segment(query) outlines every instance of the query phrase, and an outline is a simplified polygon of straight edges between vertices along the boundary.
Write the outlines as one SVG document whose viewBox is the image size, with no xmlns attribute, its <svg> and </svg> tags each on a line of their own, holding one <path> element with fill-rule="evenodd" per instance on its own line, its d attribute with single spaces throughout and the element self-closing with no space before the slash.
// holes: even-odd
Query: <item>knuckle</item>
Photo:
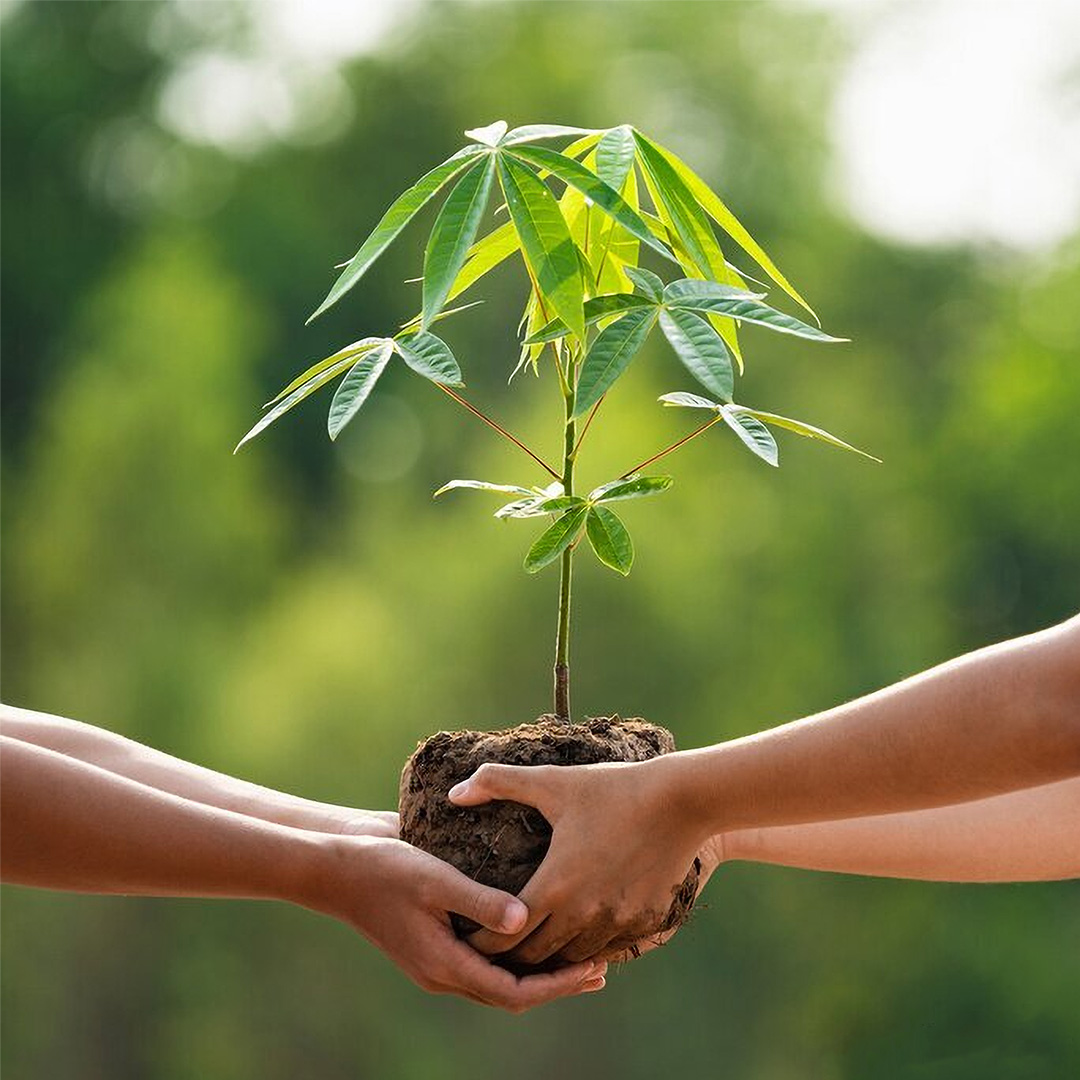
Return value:
<svg viewBox="0 0 1080 1080">
<path fill-rule="evenodd" d="M 497 784 L 502 772 L 502 766 L 495 763 L 487 762 L 480 765 L 473 775 L 474 783 L 484 786 L 493 786 Z"/>
<path fill-rule="evenodd" d="M 470 910 L 460 913 L 467 915 L 482 926 L 490 929 L 493 923 L 499 922 L 503 911 L 503 902 L 499 895 L 479 886 L 475 886 L 469 895 L 465 905 Z"/>
</svg>

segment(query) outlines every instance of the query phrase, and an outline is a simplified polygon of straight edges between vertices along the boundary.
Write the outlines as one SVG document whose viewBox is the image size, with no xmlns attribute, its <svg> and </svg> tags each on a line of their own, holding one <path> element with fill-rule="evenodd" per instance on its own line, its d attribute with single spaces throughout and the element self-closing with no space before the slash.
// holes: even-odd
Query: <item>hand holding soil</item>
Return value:
<svg viewBox="0 0 1080 1080">
<path fill-rule="evenodd" d="M 699 853 L 706 838 L 696 834 L 694 822 L 678 811 L 665 775 L 665 758 L 636 763 L 608 763 L 571 767 L 551 766 L 527 767 L 487 764 L 450 792 L 451 801 L 460 806 L 474 806 L 498 799 L 537 807 L 553 829 L 549 855 L 519 895 L 529 908 L 529 920 L 513 935 L 482 930 L 469 939 L 473 946 L 486 954 L 504 954 L 513 963 L 538 965 L 556 955 L 566 961 L 634 954 L 678 925 L 688 905 L 679 903 L 690 868 L 700 869 Z"/>
</svg>

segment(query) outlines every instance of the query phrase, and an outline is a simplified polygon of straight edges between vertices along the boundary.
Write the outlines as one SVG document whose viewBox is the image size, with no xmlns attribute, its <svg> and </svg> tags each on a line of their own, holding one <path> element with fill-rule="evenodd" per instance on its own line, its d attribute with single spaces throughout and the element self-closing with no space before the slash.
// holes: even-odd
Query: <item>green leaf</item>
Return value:
<svg viewBox="0 0 1080 1080">
<path fill-rule="evenodd" d="M 495 147 L 505 134 L 508 126 L 505 120 L 498 120 L 484 127 L 464 131 L 466 137 L 489 147 Z"/>
<path fill-rule="evenodd" d="M 580 192 L 639 240 L 673 262 L 677 261 L 664 243 L 655 238 L 644 221 L 626 202 L 619 193 L 579 162 L 558 152 L 542 147 L 520 147 L 511 155 L 516 159 L 546 169 L 553 175 Z"/>
<path fill-rule="evenodd" d="M 618 293 L 590 298 L 584 305 L 585 325 L 591 325 L 606 317 L 626 311 L 656 306 L 648 299 L 634 294 Z M 524 344 L 528 345 L 548 342 L 565 336 L 568 332 L 563 320 L 555 319 L 524 340 Z"/>
<path fill-rule="evenodd" d="M 695 408 L 702 408 L 717 411 L 721 410 L 721 405 L 706 398 L 691 393 L 681 392 L 673 392 L 662 395 L 659 399 L 666 406 L 677 406 Z"/>
<path fill-rule="evenodd" d="M 622 191 L 627 176 L 633 164 L 636 148 L 632 130 L 628 125 L 622 125 L 611 129 L 602 136 L 597 146 L 596 161 L 596 171 L 600 178 L 616 191 Z"/>
<path fill-rule="evenodd" d="M 644 268 L 627 266 L 625 270 L 626 274 L 640 292 L 659 304 L 664 300 L 664 283 L 656 274 Z"/>
<path fill-rule="evenodd" d="M 582 530 L 589 508 L 584 504 L 568 511 L 551 525 L 533 544 L 529 550 L 524 561 L 524 568 L 529 573 L 535 573 L 558 558 L 572 544 L 577 540 Z"/>
<path fill-rule="evenodd" d="M 739 320 L 763 326 L 772 330 L 816 341 L 833 343 L 844 342 L 850 339 L 834 337 L 792 316 L 777 310 L 755 299 L 709 297 L 704 295 L 697 299 L 690 298 L 677 300 L 677 309 L 720 313 Z M 671 300 L 674 311 L 676 302 Z"/>
<path fill-rule="evenodd" d="M 555 312 L 579 339 L 584 340 L 585 333 L 583 307 L 584 288 L 576 249 L 556 200 L 548 189 L 529 168 L 509 156 L 499 155 L 500 178 L 510 215 L 519 237 L 524 255 L 536 284 L 545 300 L 549 300 Z"/>
<path fill-rule="evenodd" d="M 855 453 L 880 463 L 880 459 L 843 441 L 824 430 L 804 422 L 742 406 L 732 406 L 731 411 L 738 415 L 746 415 L 770 425 L 778 426 L 794 432 L 805 437 L 821 441 L 838 448 Z"/>
<path fill-rule="evenodd" d="M 308 324 L 334 304 L 359 281 L 361 277 L 418 211 L 450 180 L 464 169 L 476 155 L 484 152 L 483 146 L 466 146 L 445 162 L 430 171 L 395 200 L 339 276 L 324 300 L 307 320 Z"/>
<path fill-rule="evenodd" d="M 423 306 L 421 326 L 425 330 L 441 308 L 468 256 L 489 198 L 496 166 L 493 154 L 484 163 L 475 165 L 460 179 L 440 210 L 435 222 L 426 248 L 423 277 Z"/>
<path fill-rule="evenodd" d="M 542 496 L 532 495 L 525 498 L 515 500 L 501 507 L 495 511 L 494 516 L 499 519 L 543 516 L 544 512 L 537 509 L 542 500 Z"/>
<path fill-rule="evenodd" d="M 629 574 L 633 563 L 634 551 L 630 536 L 621 520 L 613 511 L 601 506 L 594 506 L 588 510 L 586 529 L 590 544 L 600 561 L 625 576 Z"/>
<path fill-rule="evenodd" d="M 484 300 L 478 300 L 450 308 L 443 308 L 431 321 L 433 325 L 459 313 L 466 311 L 483 304 Z M 421 315 L 417 315 L 399 327 L 399 333 L 409 333 L 419 329 L 421 319 Z"/>
<path fill-rule="evenodd" d="M 453 300 L 519 248 L 519 240 L 513 222 L 510 220 L 475 243 L 468 253 L 467 259 L 451 288 L 447 300 Z"/>
<path fill-rule="evenodd" d="M 254 438 L 271 424 L 311 394 L 349 368 L 354 362 L 354 354 L 350 354 L 313 377 L 282 399 L 253 426 L 235 447 L 233 453 L 237 453 L 243 445 Z"/>
<path fill-rule="evenodd" d="M 639 259 L 640 241 L 606 214 L 593 214 L 590 218 L 589 248 L 591 261 L 597 268 L 599 293 L 629 292 L 634 288 L 622 268 L 629 266 L 637 266 Z M 644 219 L 639 206 L 636 176 L 632 168 L 626 175 L 620 192 L 628 205 Z M 659 236 L 661 242 L 666 242 L 666 236 Z"/>
<path fill-rule="evenodd" d="M 650 307 L 631 311 L 604 329 L 593 342 L 583 361 L 578 382 L 574 413 L 575 417 L 583 415 L 605 394 L 626 369 L 645 341 L 655 321 L 655 310 Z"/>
<path fill-rule="evenodd" d="M 596 134 L 603 129 L 594 129 L 552 124 L 536 124 L 521 126 L 513 129 L 500 140 L 500 144 L 504 146 L 516 145 L 536 140 L 560 137 L 572 135 L 589 136 Z"/>
<path fill-rule="evenodd" d="M 449 491 L 457 489 L 471 489 L 503 493 L 513 493 L 536 497 L 534 492 L 527 488 L 515 485 L 507 485 L 469 479 L 456 479 L 448 482 L 434 492 L 433 499 Z"/>
<path fill-rule="evenodd" d="M 754 417 L 725 405 L 721 410 L 721 415 L 726 423 L 752 452 L 771 466 L 778 467 L 778 449 L 774 438 L 766 426 Z"/>
<path fill-rule="evenodd" d="M 698 304 L 716 301 L 747 300 L 761 300 L 765 294 L 754 293 L 733 285 L 692 278 L 685 278 L 670 283 L 664 287 L 663 300 L 668 305 L 694 308 Z"/>
<path fill-rule="evenodd" d="M 496 510 L 494 516 L 501 519 L 510 517 L 519 518 L 544 516 L 546 512 L 539 507 L 551 500 L 562 496 L 563 486 L 561 482 L 556 481 L 545 488 L 534 488 L 526 493 L 526 489 L 518 489 L 520 493 L 525 493 L 526 497 L 512 501 Z"/>
<path fill-rule="evenodd" d="M 731 355 L 724 341 L 708 322 L 692 312 L 677 308 L 660 312 L 660 323 L 664 333 L 682 363 L 701 384 L 727 402 L 731 402 L 734 386 L 734 377 Z"/>
<path fill-rule="evenodd" d="M 380 345 L 386 339 L 381 337 L 367 337 L 349 345 L 313 365 L 294 379 L 272 399 L 264 405 L 264 409 L 276 403 L 304 384 L 331 367 L 338 365 L 343 361 L 355 358 L 361 354 Z"/>
<path fill-rule="evenodd" d="M 422 376 L 436 383 L 452 386 L 464 386 L 460 369 L 454 355 L 444 341 L 430 332 L 422 331 L 417 333 L 406 335 L 394 340 L 393 345 L 409 367 Z"/>
<path fill-rule="evenodd" d="M 598 143 L 601 137 L 601 132 L 597 131 L 593 132 L 578 139 L 563 148 L 562 153 L 571 157 L 578 157 L 590 150 Z"/>
<path fill-rule="evenodd" d="M 639 132 L 634 131 L 634 135 L 639 157 L 643 165 L 658 212 L 666 211 L 671 225 L 700 273 L 706 277 L 723 279 L 716 269 L 724 270 L 724 263 L 722 253 L 703 211 L 675 170 L 659 152 L 659 148 Z"/>
<path fill-rule="evenodd" d="M 338 387 L 332 400 L 328 416 L 328 432 L 333 441 L 355 415 L 366 400 L 385 368 L 393 352 L 393 342 L 387 341 L 379 349 L 364 356 L 350 369 Z"/>
<path fill-rule="evenodd" d="M 673 237 L 677 258 L 690 277 L 698 276 L 722 283 L 741 285 L 741 281 L 729 270 L 723 253 L 704 211 L 682 179 L 661 154 L 658 147 L 636 130 L 635 138 L 646 184 L 664 226 Z M 741 370 L 742 362 L 736 325 L 731 319 L 711 313 L 708 319 L 726 342 Z"/>
<path fill-rule="evenodd" d="M 816 314 L 807 302 L 790 283 L 766 253 L 724 203 L 693 170 L 674 154 L 665 148 L 653 144 L 658 154 L 662 156 L 683 181 L 695 199 L 714 220 L 744 249 L 787 294 L 817 319 Z"/>
<path fill-rule="evenodd" d="M 537 505 L 537 511 L 546 514 L 556 514 L 582 505 L 586 502 L 581 496 L 566 496 L 562 495 L 553 498 L 541 500 Z"/>
<path fill-rule="evenodd" d="M 590 502 L 595 503 L 617 501 L 648 496 L 665 491 L 671 486 L 673 479 L 669 476 L 632 476 L 611 481 L 594 489 L 588 496 Z"/>
</svg>

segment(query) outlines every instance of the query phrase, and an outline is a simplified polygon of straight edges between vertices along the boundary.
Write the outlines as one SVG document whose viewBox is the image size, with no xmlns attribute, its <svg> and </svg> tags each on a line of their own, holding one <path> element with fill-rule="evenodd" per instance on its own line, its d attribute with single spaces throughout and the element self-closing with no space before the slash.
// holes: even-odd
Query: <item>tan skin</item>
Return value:
<svg viewBox="0 0 1080 1080">
<path fill-rule="evenodd" d="M 513 935 L 481 930 L 470 940 L 482 951 L 536 963 L 556 953 L 569 960 L 610 954 L 613 942 L 653 934 L 694 856 L 701 854 L 707 874 L 723 859 L 746 858 L 848 872 L 961 880 L 1021 880 L 1080 875 L 1080 620 L 1079 616 L 1049 630 L 975 652 L 844 706 L 755 735 L 642 763 L 526 768 L 486 764 L 450 793 L 453 802 L 468 806 L 502 798 L 537 806 L 553 825 L 550 854 L 520 895 L 531 911 L 525 926 Z"/>
<path fill-rule="evenodd" d="M 331 806 L 289 796 L 195 766 L 88 725 L 5 706 L 0 711 L 0 878 L 7 883 L 94 893 L 283 900 L 339 919 L 379 947 L 421 987 L 518 1012 L 561 997 L 601 989 L 606 965 L 588 962 L 552 974 L 516 978 L 455 937 L 448 912 L 459 912 L 493 931 L 516 932 L 529 915 L 522 901 L 472 881 L 446 864 L 398 840 L 396 814 Z"/>
</svg>

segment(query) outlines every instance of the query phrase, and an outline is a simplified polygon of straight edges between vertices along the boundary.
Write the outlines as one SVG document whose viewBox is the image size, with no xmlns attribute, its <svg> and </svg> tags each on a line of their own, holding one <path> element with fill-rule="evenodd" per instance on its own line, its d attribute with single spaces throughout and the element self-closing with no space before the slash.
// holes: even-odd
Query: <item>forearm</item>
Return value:
<svg viewBox="0 0 1080 1080">
<path fill-rule="evenodd" d="M 0 733 L 77 759 L 159 790 L 210 806 L 297 828 L 334 832 L 357 819 L 359 812 L 296 797 L 210 770 L 150 748 L 112 732 L 73 720 L 5 705 L 0 707 Z"/>
<path fill-rule="evenodd" d="M 902 812 L 978 799 L 1080 775 L 1080 618 L 1053 629 L 976 652 L 840 708 L 742 739 L 657 760 L 653 768 L 665 771 L 674 806 L 705 835 L 732 829 Z"/>
<path fill-rule="evenodd" d="M 1080 779 L 1072 779 L 984 799 L 922 811 L 736 831 L 718 838 L 724 861 L 743 860 L 834 872 L 924 880 L 978 882 L 1056 880 L 1080 876 Z"/>
<path fill-rule="evenodd" d="M 83 892 L 301 900 L 313 890 L 323 846 L 317 834 L 280 826 L 177 797 L 40 746 L 0 736 L 0 868 L 4 882 Z"/>
</svg>

